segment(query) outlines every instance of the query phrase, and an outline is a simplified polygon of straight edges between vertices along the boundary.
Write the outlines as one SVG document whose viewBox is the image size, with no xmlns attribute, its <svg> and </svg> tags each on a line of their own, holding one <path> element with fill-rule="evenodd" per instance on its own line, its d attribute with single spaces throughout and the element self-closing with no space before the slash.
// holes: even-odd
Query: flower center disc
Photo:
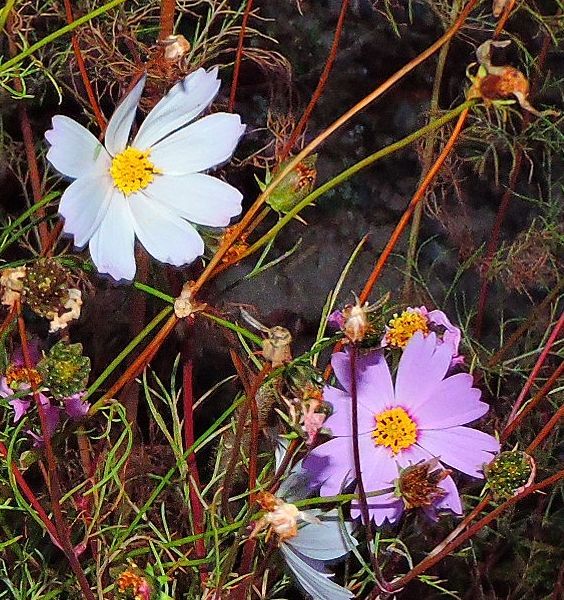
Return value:
<svg viewBox="0 0 564 600">
<path fill-rule="evenodd" d="M 148 186 L 153 180 L 155 174 L 161 173 L 149 159 L 150 150 L 142 151 L 132 147 L 127 147 L 124 151 L 118 154 L 113 158 L 110 171 L 115 187 L 126 195 L 136 192 Z"/>
<path fill-rule="evenodd" d="M 12 389 L 17 390 L 21 384 L 28 385 L 32 388 L 38 387 L 42 380 L 41 376 L 37 370 L 13 365 L 9 365 L 5 372 L 6 384 Z"/>
<path fill-rule="evenodd" d="M 375 444 L 390 448 L 394 454 L 413 445 L 417 439 L 417 428 L 415 423 L 404 409 L 400 407 L 396 407 L 382 412 L 375 416 L 376 426 L 372 433 Z"/>
<path fill-rule="evenodd" d="M 411 338 L 416 332 L 421 331 L 425 336 L 429 333 L 428 320 L 424 315 L 416 311 L 404 311 L 400 316 L 396 315 L 389 321 L 389 328 L 386 334 L 386 340 L 389 345 L 401 348 L 405 347 Z"/>
</svg>

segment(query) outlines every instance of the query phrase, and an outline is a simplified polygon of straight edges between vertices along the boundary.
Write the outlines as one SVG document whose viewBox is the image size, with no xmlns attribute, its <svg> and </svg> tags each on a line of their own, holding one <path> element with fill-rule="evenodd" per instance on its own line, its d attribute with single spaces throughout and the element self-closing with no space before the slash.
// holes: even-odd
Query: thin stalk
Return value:
<svg viewBox="0 0 564 600">
<path fill-rule="evenodd" d="M 442 547 L 440 552 L 433 555 L 429 555 L 402 577 L 391 583 L 390 586 L 392 592 L 397 591 L 405 587 L 405 585 L 418 577 L 441 560 L 449 555 L 461 545 L 471 538 L 497 518 L 508 509 L 516 504 L 521 500 L 539 491 L 543 490 L 552 486 L 559 482 L 564 476 L 564 470 L 562 470 L 547 478 L 542 481 L 527 488 L 517 495 L 507 500 L 474 524 L 463 533 Z"/>
<path fill-rule="evenodd" d="M 449 40 L 456 35 L 479 0 L 469 0 L 459 17 L 450 29 L 446 32 L 428 48 L 408 63 L 342 115 L 314 139 L 299 153 L 289 161 L 285 168 L 280 171 L 273 179 L 264 191 L 260 194 L 239 223 L 233 227 L 192 288 L 195 295 L 207 281 L 232 245 L 241 235 L 261 208 L 274 189 L 301 161 L 318 147 L 330 136 L 354 116 L 365 108 L 442 47 Z"/>
<path fill-rule="evenodd" d="M 456 125 L 448 141 L 434 164 L 425 177 L 423 181 L 414 195 L 380 256 L 359 297 L 361 303 L 366 302 L 388 259 L 396 244 L 407 225 L 414 210 L 419 203 L 425 199 L 425 195 L 429 186 L 435 178 L 458 138 L 462 130 L 469 112 L 469 107 L 466 107 L 460 114 Z"/>
<path fill-rule="evenodd" d="M 352 445 L 356 484 L 358 489 L 359 503 L 362 520 L 366 532 L 367 542 L 374 573 L 378 587 L 385 591 L 388 591 L 388 586 L 383 577 L 376 554 L 372 549 L 374 537 L 363 480 L 359 446 L 358 407 L 356 368 L 357 349 L 353 343 L 350 353 L 351 391 L 352 427 Z"/>
<path fill-rule="evenodd" d="M 240 68 L 243 53 L 244 41 L 247 25 L 251 10 L 252 10 L 253 0 L 246 0 L 246 4 L 238 37 L 238 42 L 235 59 L 234 66 L 233 76 L 228 106 L 228 111 L 233 112 L 238 84 Z"/>
<path fill-rule="evenodd" d="M 556 325 L 551 333 L 545 346 L 539 356 L 525 384 L 514 405 L 508 418 L 506 427 L 510 425 L 515 418 L 528 393 L 537 377 L 549 354 L 553 345 L 560 336 L 560 332 L 564 324 L 564 312 L 562 312 Z"/>
<path fill-rule="evenodd" d="M 71 37 L 71 43 L 77 64 L 85 89 L 89 102 L 101 132 L 104 132 L 106 127 L 106 120 L 101 110 L 89 78 L 80 46 L 77 35 L 74 33 Z M 74 17 L 70 0 L 64 0 L 65 12 L 68 25 L 74 23 Z"/>
<path fill-rule="evenodd" d="M 337 23 L 330 51 L 324 68 L 319 79 L 318 84 L 301 118 L 292 132 L 288 141 L 284 147 L 278 160 L 283 161 L 291 151 L 294 145 L 303 131 L 324 89 L 336 58 L 348 5 L 350 0 L 342 0 L 340 12 Z"/>
<path fill-rule="evenodd" d="M 159 39 L 162 40 L 173 34 L 174 24 L 174 20 L 176 0 L 161 0 L 160 11 L 160 24 Z"/>
<path fill-rule="evenodd" d="M 69 24 L 46 36 L 34 44 L 33 44 L 6 62 L 0 65 L 0 74 L 19 64 L 23 60 L 29 56 L 33 55 L 36 51 L 68 33 L 72 32 L 78 27 L 122 4 L 126 0 L 113 0 L 100 7 L 75 20 L 73 23 Z"/>
<path fill-rule="evenodd" d="M 267 243 L 289 222 L 304 208 L 328 191 L 351 178 L 355 174 L 379 160 L 407 146 L 432 131 L 441 127 L 451 121 L 473 105 L 474 101 L 467 101 L 448 112 L 440 118 L 425 126 L 415 132 L 396 142 L 379 150 L 348 168 L 312 192 L 279 220 L 274 227 L 265 234 L 238 257 L 238 261 L 255 252 Z"/>
<path fill-rule="evenodd" d="M 412 271 L 415 265 L 415 261 L 420 227 L 424 204 L 419 204 L 415 209 L 409 236 L 408 247 L 406 258 L 406 270 L 404 280 L 404 299 L 409 303 L 412 290 Z M 433 120 L 439 108 L 439 101 L 440 91 L 446 60 L 450 47 L 450 39 L 441 49 L 438 56 L 433 85 L 429 111 L 429 118 Z M 421 184 L 424 174 L 428 172 L 432 164 L 436 138 L 436 130 L 428 135 L 425 141 L 425 146 L 423 151 L 422 170 L 422 174 L 419 181 L 419 185 Z M 459 9 L 460 0 L 453 1 L 451 13 L 451 19 L 454 19 Z"/>
<path fill-rule="evenodd" d="M 69 527 L 65 521 L 60 502 L 62 494 L 58 471 L 58 467 L 52 445 L 46 414 L 37 390 L 32 388 L 33 397 L 39 414 L 48 469 L 48 485 L 52 511 L 59 540 L 63 551 L 79 584 L 83 594 L 87 600 L 96 600 L 84 572 L 78 560 L 71 542 L 71 537 Z M 29 369 L 34 368 L 29 351 L 25 323 L 21 314 L 21 307 L 18 302 L 18 327 L 25 367 Z"/>
<path fill-rule="evenodd" d="M 561 421 L 564 416 L 564 405 L 563 403 L 551 418 L 542 429 L 530 445 L 526 448 L 526 452 L 530 454 L 536 450 L 538 446 L 542 444 L 545 440 Z"/>
</svg>

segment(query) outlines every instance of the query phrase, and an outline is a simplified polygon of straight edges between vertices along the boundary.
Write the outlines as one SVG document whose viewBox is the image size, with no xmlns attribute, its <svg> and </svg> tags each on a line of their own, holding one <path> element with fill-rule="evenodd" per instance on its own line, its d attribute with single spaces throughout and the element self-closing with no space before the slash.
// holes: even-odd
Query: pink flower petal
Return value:
<svg viewBox="0 0 564 600">
<path fill-rule="evenodd" d="M 477 430 L 465 427 L 452 427 L 447 429 L 435 430 L 424 430 L 419 432 L 418 445 L 443 462 L 469 475 L 479 478 L 483 478 L 482 468 L 484 464 L 491 462 L 493 453 L 499 452 L 499 442 L 492 436 Z"/>
<path fill-rule="evenodd" d="M 330 386 L 326 386 L 323 393 L 323 399 L 332 405 L 333 409 L 333 414 L 326 419 L 324 427 L 330 429 L 333 436 L 352 436 L 352 401 L 349 393 L 340 390 Z M 358 402 L 358 430 L 360 434 L 370 433 L 374 429 L 375 421 L 373 412 L 360 402 Z"/>
<path fill-rule="evenodd" d="M 443 380 L 433 389 L 432 394 L 424 403 L 417 408 L 416 413 L 417 424 L 420 429 L 441 429 L 464 424 L 476 420 L 485 414 L 489 408 L 487 404 L 479 401 L 482 392 L 478 389 L 473 387 L 473 379 L 471 375 L 464 373 L 459 373 Z"/>
<path fill-rule="evenodd" d="M 435 388 L 442 380 L 446 374 L 451 362 L 452 355 L 448 346 L 444 344 L 437 346 L 436 335 L 432 332 L 425 338 L 422 333 L 416 332 L 411 339 L 402 354 L 397 372 L 395 394 L 397 404 L 407 408 L 416 415 L 416 409 L 428 400 Z"/>
</svg>

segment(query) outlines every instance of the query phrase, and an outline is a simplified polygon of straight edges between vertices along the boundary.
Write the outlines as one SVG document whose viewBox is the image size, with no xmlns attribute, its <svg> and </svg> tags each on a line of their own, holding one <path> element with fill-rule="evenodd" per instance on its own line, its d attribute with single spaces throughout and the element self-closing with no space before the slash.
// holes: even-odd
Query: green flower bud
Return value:
<svg viewBox="0 0 564 600">
<path fill-rule="evenodd" d="M 68 397 L 85 389 L 90 372 L 90 358 L 82 355 L 82 343 L 68 344 L 61 341 L 54 345 L 49 352 L 37 365 L 37 369 L 42 376 L 44 385 L 48 387 L 52 394 L 57 398 Z"/>
<path fill-rule="evenodd" d="M 507 451 L 499 453 L 492 462 L 483 469 L 490 489 L 494 497 L 499 500 L 508 499 L 518 494 L 531 484 L 534 479 L 536 469 L 534 461 L 530 456 L 521 451 Z"/>
<path fill-rule="evenodd" d="M 297 164 L 291 172 L 287 174 L 279 184 L 274 189 L 266 201 L 268 205 L 278 212 L 285 213 L 289 211 L 305 198 L 312 191 L 315 184 L 317 172 L 315 167 L 317 160 L 317 153 L 307 157 L 301 162 Z M 269 182 L 288 165 L 289 160 L 285 160 L 273 171 L 272 175 L 268 174 L 266 180 L 265 184 L 259 184 L 261 189 L 265 189 Z"/>
</svg>

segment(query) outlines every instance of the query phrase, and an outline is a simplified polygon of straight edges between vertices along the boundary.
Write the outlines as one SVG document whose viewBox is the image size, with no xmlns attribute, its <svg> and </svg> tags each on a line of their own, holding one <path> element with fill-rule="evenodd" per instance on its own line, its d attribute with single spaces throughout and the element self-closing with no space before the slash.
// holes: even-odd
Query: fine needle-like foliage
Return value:
<svg viewBox="0 0 564 600">
<path fill-rule="evenodd" d="M 562 478 L 560 426 L 562 415 L 562 240 L 562 12 L 560 3 L 464 0 L 349 1 L 177 0 L 8 0 L 0 13 L 0 600 L 243 600 L 312 598 L 316 600 L 427 598 L 546 600 L 561 597 Z"/>
</svg>

